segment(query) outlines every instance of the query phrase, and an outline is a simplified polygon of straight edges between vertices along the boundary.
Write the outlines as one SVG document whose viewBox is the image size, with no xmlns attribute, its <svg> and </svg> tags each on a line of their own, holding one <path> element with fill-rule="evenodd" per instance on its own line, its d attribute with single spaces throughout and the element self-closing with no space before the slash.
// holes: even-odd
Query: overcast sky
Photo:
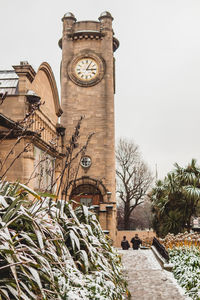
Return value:
<svg viewBox="0 0 200 300">
<path fill-rule="evenodd" d="M 149 165 L 154 173 L 157 164 L 158 176 L 162 178 L 169 171 L 173 169 L 174 161 L 185 166 L 193 157 L 199 161 L 200 153 L 200 51 L 200 0 L 77 0 L 66 1 L 62 0 L 16 0 L 0 0 L 0 69 L 9 69 L 23 60 L 27 60 L 36 70 L 43 61 L 47 61 L 52 67 L 59 89 L 59 71 L 61 56 L 61 51 L 57 45 L 62 33 L 62 24 L 61 19 L 64 14 L 69 11 L 73 12 L 78 20 L 98 20 L 99 15 L 105 10 L 110 11 L 114 18 L 113 25 L 115 36 L 120 40 L 120 48 L 115 52 L 116 62 L 116 88 L 115 105 L 116 137 L 127 137 L 132 139 L 139 145 L 144 159 Z"/>
</svg>

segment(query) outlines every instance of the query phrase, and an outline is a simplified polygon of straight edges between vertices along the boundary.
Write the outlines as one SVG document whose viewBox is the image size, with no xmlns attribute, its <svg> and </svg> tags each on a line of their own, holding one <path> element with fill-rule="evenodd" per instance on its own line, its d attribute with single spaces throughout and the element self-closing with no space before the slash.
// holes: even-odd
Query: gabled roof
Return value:
<svg viewBox="0 0 200 300">
<path fill-rule="evenodd" d="M 5 93 L 6 91 L 8 95 L 14 95 L 18 93 L 18 84 L 19 78 L 17 74 L 16 74 L 14 70 L 0 70 L 0 93 Z"/>
</svg>

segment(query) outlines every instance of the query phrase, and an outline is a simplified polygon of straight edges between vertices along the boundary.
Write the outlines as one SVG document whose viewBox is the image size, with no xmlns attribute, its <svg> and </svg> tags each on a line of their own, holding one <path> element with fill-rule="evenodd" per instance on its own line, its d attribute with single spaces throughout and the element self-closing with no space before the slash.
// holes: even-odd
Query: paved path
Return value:
<svg viewBox="0 0 200 300">
<path fill-rule="evenodd" d="M 122 260 L 124 267 L 124 271 L 128 284 L 129 291 L 131 292 L 131 299 L 136 300 L 170 300 L 174 299 L 179 300 L 186 299 L 190 299 L 183 295 L 183 290 L 177 286 L 176 282 L 171 272 L 166 271 L 162 269 L 151 250 L 134 250 L 131 249 L 127 250 L 118 250 L 121 255 L 122 253 Z"/>
</svg>

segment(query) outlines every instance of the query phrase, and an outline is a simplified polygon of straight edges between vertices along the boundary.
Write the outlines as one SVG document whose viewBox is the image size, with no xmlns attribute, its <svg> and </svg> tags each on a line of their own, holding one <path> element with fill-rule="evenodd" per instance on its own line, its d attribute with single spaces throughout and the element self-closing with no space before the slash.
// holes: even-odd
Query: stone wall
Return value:
<svg viewBox="0 0 200 300">
<path fill-rule="evenodd" d="M 57 131 L 57 126 L 58 118 L 62 112 L 59 102 L 58 93 L 53 73 L 50 66 L 45 62 L 41 64 L 37 73 L 33 69 L 27 62 L 21 62 L 20 65 L 13 66 L 18 77 L 18 86 L 14 92 L 6 96 L 6 98 L 2 105 L 0 105 L 0 113 L 3 115 L 1 119 L 3 120 L 0 129 L 1 136 L 6 138 L 1 142 L 0 149 L 0 162 L 3 163 L 2 171 L 0 167 L 0 176 L 3 176 L 6 170 L 9 169 L 4 178 L 9 181 L 18 181 L 22 183 L 28 183 L 31 188 L 35 187 L 34 183 L 37 179 L 33 173 L 34 169 L 34 160 L 35 158 L 33 148 L 37 147 L 46 154 L 56 159 L 56 166 L 60 163 L 61 166 L 61 138 Z M 33 102 L 30 102 L 30 95 L 37 95 L 41 100 L 42 105 L 40 107 L 31 117 L 33 122 L 31 126 L 26 128 L 27 124 L 23 122 L 20 124 L 21 128 L 24 126 L 28 132 L 19 131 L 19 132 L 12 131 L 11 128 L 15 127 L 14 122 L 24 120 L 27 113 L 31 112 L 31 106 Z M 58 176 L 61 167 L 55 167 L 55 172 Z M 29 179 L 32 174 L 35 179 L 29 182 Z M 24 149 L 28 143 L 30 145 L 24 152 Z M 36 135 L 32 132 L 40 133 Z M 9 156 L 7 159 L 6 157 L 9 152 Z"/>
<path fill-rule="evenodd" d="M 146 230 L 147 231 L 117 231 L 116 239 L 113 246 L 121 248 L 121 242 L 123 238 L 123 236 L 127 236 L 126 237 L 130 244 L 130 240 L 136 235 L 134 234 L 138 234 L 139 238 L 143 241 L 148 240 L 149 238 L 150 242 L 156 234 L 155 232 Z"/>
</svg>

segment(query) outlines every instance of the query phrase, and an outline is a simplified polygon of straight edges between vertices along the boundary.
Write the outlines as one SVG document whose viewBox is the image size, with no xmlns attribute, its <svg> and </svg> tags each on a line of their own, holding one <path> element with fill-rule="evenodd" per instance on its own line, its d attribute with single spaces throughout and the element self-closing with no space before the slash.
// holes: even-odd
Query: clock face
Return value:
<svg viewBox="0 0 200 300">
<path fill-rule="evenodd" d="M 76 76 L 79 80 L 87 82 L 93 80 L 98 74 L 99 69 L 98 66 L 97 62 L 92 58 L 88 57 L 84 57 L 80 59 L 79 59 L 75 66 L 75 74 Z"/>
<path fill-rule="evenodd" d="M 102 79 L 105 73 L 105 63 L 103 59 L 98 55 L 92 51 L 88 50 L 83 51 L 79 54 L 73 57 L 71 61 L 69 62 L 67 71 L 70 79 L 76 84 L 82 87 L 88 87 L 93 86 L 99 83 Z"/>
</svg>

